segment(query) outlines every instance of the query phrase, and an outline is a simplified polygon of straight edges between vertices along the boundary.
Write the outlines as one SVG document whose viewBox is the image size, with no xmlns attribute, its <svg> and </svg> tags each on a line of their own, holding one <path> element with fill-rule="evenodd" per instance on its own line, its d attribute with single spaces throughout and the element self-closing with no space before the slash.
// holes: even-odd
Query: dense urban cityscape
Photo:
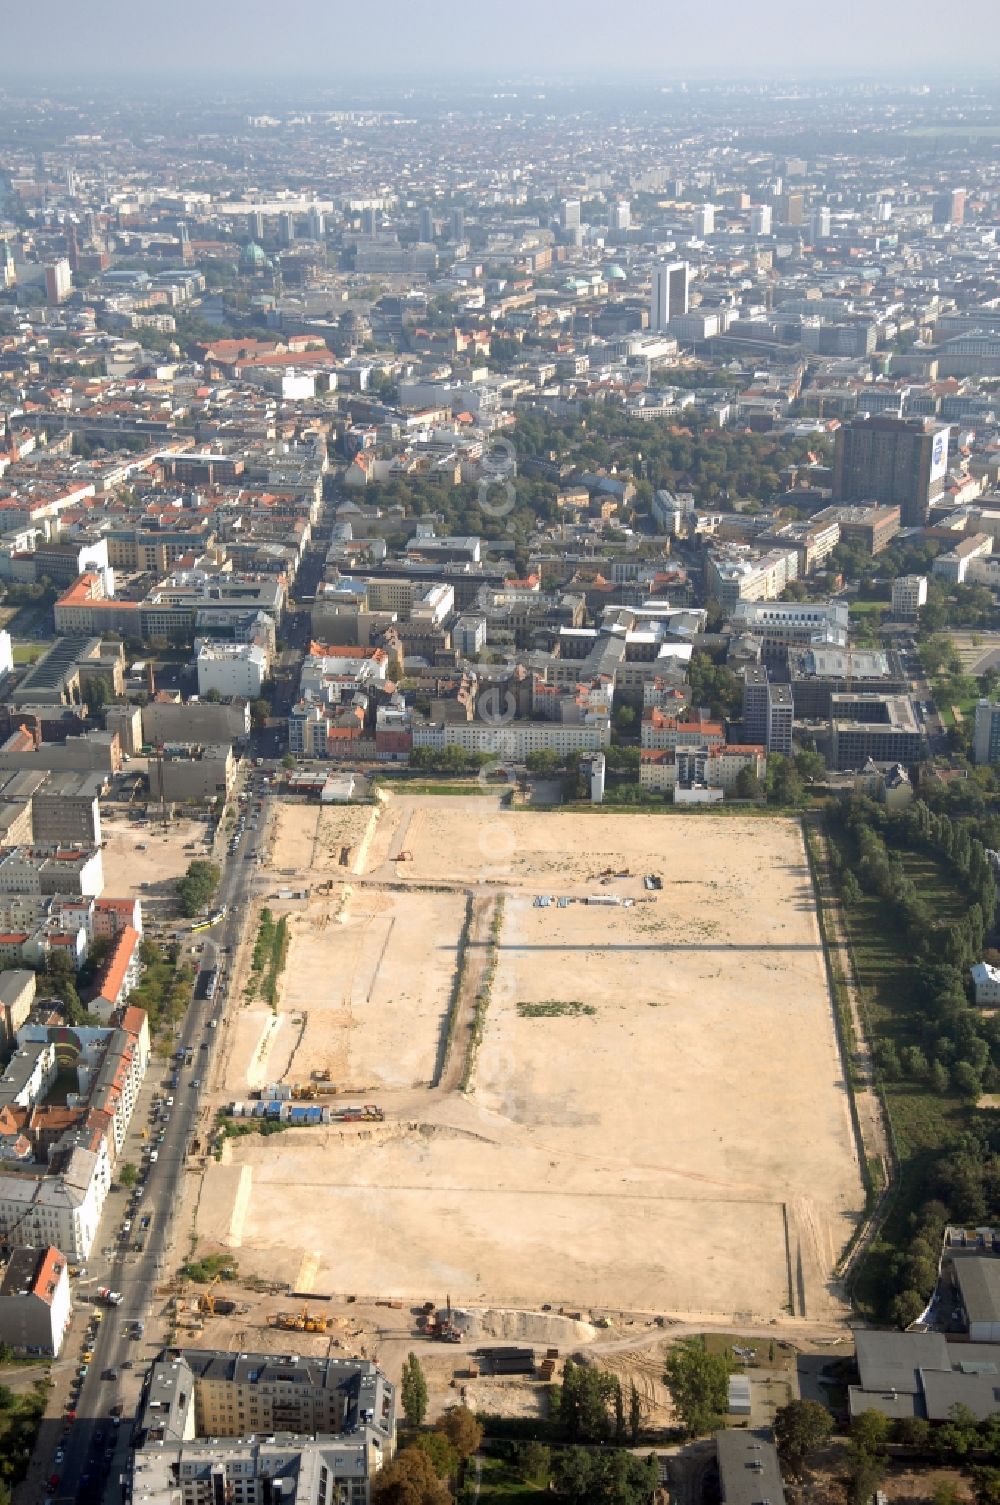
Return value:
<svg viewBox="0 0 1000 1505">
<path fill-rule="evenodd" d="M 408 80 L 271 78 L 73 77 L 67 41 L 51 80 L 36 55 L 0 91 L 0 1505 L 500 1505 L 1000 1502 L 1000 93 L 986 80 L 864 68 L 791 80 L 739 66 L 584 82 L 557 71 L 437 74 L 418 59 Z"/>
</svg>

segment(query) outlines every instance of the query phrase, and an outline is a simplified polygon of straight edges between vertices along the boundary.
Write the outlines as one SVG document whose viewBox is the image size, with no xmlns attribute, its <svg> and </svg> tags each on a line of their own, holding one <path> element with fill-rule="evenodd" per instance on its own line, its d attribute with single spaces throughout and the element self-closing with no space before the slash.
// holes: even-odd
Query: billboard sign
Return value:
<svg viewBox="0 0 1000 1505">
<path fill-rule="evenodd" d="M 933 439 L 929 481 L 933 482 L 944 477 L 947 470 L 948 460 L 948 443 L 950 430 L 947 426 L 934 433 Z"/>
</svg>

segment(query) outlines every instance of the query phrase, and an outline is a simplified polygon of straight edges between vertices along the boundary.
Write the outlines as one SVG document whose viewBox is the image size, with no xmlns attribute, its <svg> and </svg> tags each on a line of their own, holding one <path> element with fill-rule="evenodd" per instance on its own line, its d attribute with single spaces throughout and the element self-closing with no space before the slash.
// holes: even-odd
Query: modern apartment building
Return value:
<svg viewBox="0 0 1000 1505">
<path fill-rule="evenodd" d="M 768 716 L 765 743 L 768 752 L 774 752 L 789 757 L 792 753 L 793 731 L 795 710 L 792 686 L 782 683 L 771 683 L 769 687 L 768 702 Z"/>
<path fill-rule="evenodd" d="M 413 727 L 413 748 L 426 747 L 441 750 L 447 746 L 457 746 L 468 752 L 482 753 L 515 763 L 522 763 L 531 752 L 547 750 L 562 756 L 575 752 L 593 752 L 610 745 L 610 721 L 604 716 L 594 725 L 564 725 L 556 723 L 536 723 L 516 720 L 495 725 L 479 720 L 463 723 L 427 723 Z"/>
<path fill-rule="evenodd" d="M 1000 762 L 1000 705 L 985 698 L 979 700 L 976 707 L 972 747 L 973 761 L 977 764 L 992 764 Z"/>
</svg>

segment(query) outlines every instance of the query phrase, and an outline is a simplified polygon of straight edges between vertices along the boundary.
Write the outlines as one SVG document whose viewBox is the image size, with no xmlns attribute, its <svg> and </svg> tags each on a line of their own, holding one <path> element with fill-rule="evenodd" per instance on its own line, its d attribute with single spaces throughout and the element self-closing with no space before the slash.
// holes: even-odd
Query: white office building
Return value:
<svg viewBox="0 0 1000 1505">
<path fill-rule="evenodd" d="M 689 312 L 690 266 L 685 262 L 655 264 L 652 274 L 650 313 L 650 328 L 654 333 L 667 331 L 672 318 L 685 315 Z"/>
<path fill-rule="evenodd" d="M 198 693 L 202 698 L 214 691 L 223 699 L 240 698 L 251 700 L 261 696 L 269 668 L 268 656 L 263 648 L 255 644 L 237 644 L 201 641 L 197 650 Z"/>
</svg>

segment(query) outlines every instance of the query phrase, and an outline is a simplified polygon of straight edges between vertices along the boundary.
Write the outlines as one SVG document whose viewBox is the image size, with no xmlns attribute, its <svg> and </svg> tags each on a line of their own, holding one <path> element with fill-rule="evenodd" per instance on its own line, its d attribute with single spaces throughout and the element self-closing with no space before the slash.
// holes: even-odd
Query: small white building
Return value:
<svg viewBox="0 0 1000 1505">
<path fill-rule="evenodd" d="M 980 962 L 969 968 L 975 991 L 975 1000 L 978 1005 L 993 1005 L 1000 1004 L 1000 969 L 985 962 Z"/>
<path fill-rule="evenodd" d="M 321 803 L 325 804 L 334 803 L 348 803 L 354 797 L 356 781 L 352 773 L 336 773 L 328 776 L 320 792 Z"/>
<path fill-rule="evenodd" d="M 268 655 L 260 645 L 200 641 L 197 652 L 198 691 L 201 698 L 215 691 L 224 699 L 239 698 L 250 700 L 260 697 L 269 671 Z"/>
</svg>

